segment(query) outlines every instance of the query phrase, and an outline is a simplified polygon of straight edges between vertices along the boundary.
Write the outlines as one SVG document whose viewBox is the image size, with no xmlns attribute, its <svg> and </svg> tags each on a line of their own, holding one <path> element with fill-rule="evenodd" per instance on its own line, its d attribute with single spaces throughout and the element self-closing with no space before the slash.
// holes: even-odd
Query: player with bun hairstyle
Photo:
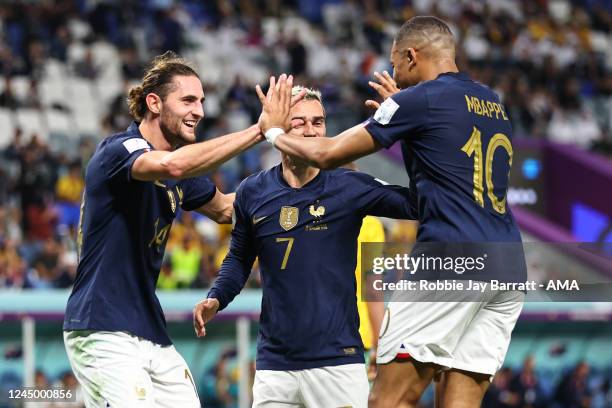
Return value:
<svg viewBox="0 0 612 408">
<path fill-rule="evenodd" d="M 105 138 L 98 146 L 87 167 L 78 235 L 79 261 L 75 283 L 67 305 L 63 329 L 65 344 L 72 368 L 82 386 L 87 407 L 201 407 L 193 378 L 184 360 L 175 349 L 167 333 L 164 314 L 155 293 L 166 243 L 173 220 L 180 209 L 200 212 L 219 223 L 231 223 L 234 194 L 222 194 L 204 174 L 262 140 L 258 125 L 207 141 L 196 143 L 196 128 L 203 115 L 204 93 L 200 79 L 195 70 L 173 52 L 167 52 L 153 60 L 140 85 L 129 90 L 129 108 L 134 121 L 126 131 Z"/>
</svg>

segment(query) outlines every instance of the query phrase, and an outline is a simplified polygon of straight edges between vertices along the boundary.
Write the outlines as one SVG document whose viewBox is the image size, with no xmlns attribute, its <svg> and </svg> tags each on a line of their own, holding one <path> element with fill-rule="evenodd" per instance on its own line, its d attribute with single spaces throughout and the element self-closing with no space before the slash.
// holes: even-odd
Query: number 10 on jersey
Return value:
<svg viewBox="0 0 612 408">
<path fill-rule="evenodd" d="M 489 142 L 485 156 L 483 158 L 482 139 L 482 135 L 479 129 L 474 126 L 470 137 L 461 150 L 466 153 L 469 157 L 473 157 L 474 168 L 473 183 L 474 187 L 473 192 L 475 201 L 482 207 L 484 207 L 484 198 L 483 193 L 484 189 L 483 180 L 483 173 L 486 180 L 487 194 L 494 210 L 500 214 L 505 214 L 506 210 L 506 194 L 501 200 L 495 196 L 494 191 L 492 172 L 494 153 L 499 146 L 506 151 L 509 157 L 509 166 L 512 166 L 513 148 L 507 136 L 501 133 L 496 133 Z"/>
</svg>

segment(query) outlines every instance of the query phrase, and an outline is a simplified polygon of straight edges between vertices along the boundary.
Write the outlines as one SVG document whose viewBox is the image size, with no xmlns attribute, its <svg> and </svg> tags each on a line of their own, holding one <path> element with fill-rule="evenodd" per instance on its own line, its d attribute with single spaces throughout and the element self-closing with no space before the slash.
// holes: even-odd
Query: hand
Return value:
<svg viewBox="0 0 612 408">
<path fill-rule="evenodd" d="M 282 74 L 279 78 L 277 82 L 274 76 L 270 77 L 269 89 L 265 96 L 259 84 L 256 87 L 256 91 L 262 105 L 262 111 L 258 123 L 263 133 L 273 127 L 278 127 L 288 131 L 290 128 L 290 109 L 305 96 L 305 91 L 295 97 L 291 98 L 291 93 L 293 85 L 293 76 Z"/>
<path fill-rule="evenodd" d="M 374 72 L 374 75 L 380 83 L 372 81 L 367 82 L 369 85 L 376 90 L 383 100 L 400 91 L 396 83 L 386 70 L 384 70 L 382 76 L 379 72 Z M 380 103 L 374 100 L 367 100 L 365 103 L 366 106 L 376 109 L 380 108 Z"/>
<path fill-rule="evenodd" d="M 219 301 L 214 298 L 209 298 L 201 301 L 196 305 L 193 311 L 193 319 L 194 329 L 197 337 L 202 337 L 206 335 L 205 326 L 209 321 L 213 319 L 217 312 L 219 307 Z"/>
<path fill-rule="evenodd" d="M 371 348 L 373 349 L 370 349 L 367 369 L 367 373 L 368 381 L 372 383 L 375 379 L 377 374 L 377 366 L 376 359 L 377 351 L 375 348 Z"/>
</svg>

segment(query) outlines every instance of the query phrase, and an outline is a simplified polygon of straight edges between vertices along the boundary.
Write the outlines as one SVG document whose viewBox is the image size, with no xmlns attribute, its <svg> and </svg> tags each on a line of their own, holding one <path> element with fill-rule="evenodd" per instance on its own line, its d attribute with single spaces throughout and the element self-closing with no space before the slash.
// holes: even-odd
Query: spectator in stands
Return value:
<svg viewBox="0 0 612 408">
<path fill-rule="evenodd" d="M 24 287 L 35 289 L 44 289 L 56 287 L 56 282 L 55 282 L 60 275 L 59 262 L 60 248 L 58 243 L 52 238 L 50 238 L 45 241 L 41 251 L 34 259 L 32 263 L 33 267 L 28 270 L 25 278 Z"/>
<path fill-rule="evenodd" d="M 24 108 L 35 109 L 39 110 L 42 106 L 41 105 L 41 100 L 38 87 L 38 81 L 33 78 L 30 81 L 28 90 L 26 95 L 21 104 Z"/>
<path fill-rule="evenodd" d="M 181 245 L 175 247 L 172 251 L 170 258 L 172 273 L 175 277 L 179 288 L 190 288 L 196 280 L 200 270 L 202 255 L 200 248 L 200 243 L 197 237 L 190 233 L 186 233 L 183 238 Z"/>
<path fill-rule="evenodd" d="M 4 150 L 3 154 L 6 159 L 12 161 L 18 161 L 21 156 L 23 149 L 25 148 L 23 138 L 23 130 L 19 127 L 15 127 L 13 135 L 13 139 L 9 143 Z"/>
<path fill-rule="evenodd" d="M 235 381 L 233 381 L 229 372 L 229 363 L 231 359 L 236 357 L 236 349 L 230 349 L 223 352 L 215 364 L 205 375 L 203 381 L 202 391 L 203 405 L 210 408 L 216 408 L 233 407 L 236 403 L 236 399 L 235 390 L 231 390 L 235 387 Z"/>
<path fill-rule="evenodd" d="M 34 387 L 41 390 L 44 389 L 49 389 L 50 385 L 48 378 L 44 372 L 39 369 L 35 371 L 34 380 Z"/>
<path fill-rule="evenodd" d="M 24 260 L 19 255 L 14 243 L 0 235 L 0 288 L 20 288 L 23 286 L 24 274 L 26 267 Z"/>
<path fill-rule="evenodd" d="M 69 408 L 84 407 L 84 399 L 81 387 L 77 380 L 72 371 L 65 371 L 61 376 L 58 382 L 53 386 L 66 391 L 70 390 L 75 397 L 73 402 L 58 402 L 54 403 L 52 408 Z"/>
<path fill-rule="evenodd" d="M 588 379 L 590 368 L 586 362 L 580 362 L 576 367 L 563 377 L 555 392 L 555 401 L 563 407 L 566 408 L 586 408 L 591 406 L 591 392 L 588 386 Z"/>
<path fill-rule="evenodd" d="M 544 407 L 548 405 L 539 383 L 535 369 L 535 361 L 533 356 L 528 356 L 524 361 L 521 370 L 512 380 L 508 389 L 518 397 L 514 407 L 531 408 Z"/>
<path fill-rule="evenodd" d="M 58 203 L 58 209 L 60 213 L 60 224 L 73 227 L 78 225 L 81 199 L 83 192 L 84 184 L 81 165 L 79 161 L 73 161 L 68 167 L 67 172 L 58 179 L 55 190 Z"/>
<path fill-rule="evenodd" d="M 518 395 L 510 391 L 510 384 L 512 377 L 512 371 L 509 367 L 504 367 L 496 373 L 491 384 L 487 390 L 483 399 L 482 406 L 488 408 L 508 408 L 518 406 L 520 399 Z"/>
<path fill-rule="evenodd" d="M 99 69 L 96 65 L 94 60 L 93 53 L 91 48 L 87 48 L 85 53 L 82 59 L 75 62 L 73 68 L 75 74 L 79 77 L 92 80 L 96 79 L 99 73 Z"/>
<path fill-rule="evenodd" d="M 12 80 L 10 76 L 6 76 L 4 83 L 4 88 L 0 95 L 0 107 L 6 108 L 14 110 L 20 107 L 21 104 L 14 92 L 12 85 Z"/>
<path fill-rule="evenodd" d="M 160 271 L 160 273 L 157 284 L 157 288 L 164 290 L 174 290 L 178 288 L 178 283 L 177 276 L 173 273 L 172 268 L 170 262 L 165 259 L 162 264 Z"/>
<path fill-rule="evenodd" d="M 144 64 L 138 59 L 138 55 L 135 49 L 130 47 L 131 48 L 125 48 L 120 51 L 121 66 L 122 72 L 124 79 L 129 80 L 137 80 L 141 78 L 145 69 Z"/>
</svg>

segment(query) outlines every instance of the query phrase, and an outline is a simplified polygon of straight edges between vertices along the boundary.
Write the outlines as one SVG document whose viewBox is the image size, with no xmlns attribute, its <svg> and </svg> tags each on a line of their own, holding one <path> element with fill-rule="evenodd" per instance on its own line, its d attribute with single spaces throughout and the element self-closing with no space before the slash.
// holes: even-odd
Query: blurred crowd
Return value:
<svg viewBox="0 0 612 408">
<path fill-rule="evenodd" d="M 533 356 L 528 356 L 520 367 L 514 370 L 506 366 L 497 373 L 488 389 L 482 404 L 482 408 L 606 408 L 612 406 L 612 390 L 610 377 L 594 370 L 585 362 L 581 362 L 557 373 L 545 373 L 536 368 Z M 236 358 L 236 350 L 231 347 L 220 353 L 215 363 L 198 376 L 198 390 L 202 404 L 208 408 L 238 408 L 238 391 L 239 371 Z M 84 407 L 82 392 L 74 376 L 70 371 L 62 373 L 56 378 L 52 378 L 40 369 L 35 372 L 35 388 L 44 389 L 55 387 L 71 391 L 76 395 L 75 402 L 40 404 L 44 408 Z M 18 388 L 21 384 L 19 376 L 5 372 L 0 383 L 2 388 L 8 389 L 12 386 Z M 418 406 L 424 408 L 433 407 L 433 389 L 429 389 Z M 255 372 L 254 362 L 250 363 L 250 390 L 252 386 Z"/>
<path fill-rule="evenodd" d="M 516 371 L 506 367 L 501 369 L 495 376 L 485 396 L 482 406 L 486 408 L 508 408 L 515 407 L 544 408 L 548 407 L 569 408 L 604 408 L 612 405 L 612 397 L 611 380 L 609 376 L 592 373 L 589 365 L 585 362 L 580 362 L 574 367 L 564 371 L 561 375 L 549 373 L 545 375 L 539 374 L 535 367 L 534 358 L 530 356 L 525 359 L 522 367 Z M 556 381 L 549 377 L 556 377 Z"/>
<path fill-rule="evenodd" d="M 77 259 L 76 237 L 84 169 L 100 137 L 125 128 L 129 123 L 124 89 L 140 77 L 149 58 L 171 48 L 197 62 L 205 86 L 205 118 L 198 127 L 198 135 L 212 137 L 242 129 L 255 122 L 261 109 L 252 87 L 270 74 L 284 71 L 296 74 L 298 82 L 323 90 L 329 135 L 361 121 L 372 113 L 362 102 L 374 95 L 367 84 L 373 72 L 389 69 L 388 52 L 394 34 L 403 21 L 415 14 L 434 14 L 448 21 L 459 42 L 458 63 L 474 77 L 500 93 L 518 137 L 545 138 L 610 153 L 612 97 L 611 3 L 602 0 L 508 1 L 393 0 L 317 1 L 308 2 L 265 0 L 254 2 L 219 0 L 213 2 L 160 0 L 142 1 L 117 1 L 60 0 L 37 2 L 7 0 L 0 4 L 0 73 L 6 78 L 0 97 L 0 107 L 15 109 L 22 107 L 43 108 L 36 87 L 52 59 L 66 65 L 74 76 L 95 80 L 107 68 L 93 57 L 92 44 L 103 42 L 114 44 L 120 59 L 120 92 L 110 100 L 100 119 L 101 135 L 82 135 L 71 141 L 73 149 L 60 149 L 46 138 L 16 129 L 12 135 L 0 135 L 8 144 L 0 147 L 0 287 L 69 287 L 74 278 Z M 227 249 L 228 228 L 214 224 L 197 214 L 181 214 L 171 233 L 159 284 L 164 289 L 207 286 L 216 274 Z M 277 153 L 263 143 L 224 165 L 212 178 L 222 191 L 233 191 L 245 176 L 279 162 Z M 20 99 L 11 89 L 11 76 L 30 77 L 29 91 Z M 74 57 L 73 49 L 77 45 L 85 50 Z M 258 285 L 256 272 L 250 284 Z M 400 229 L 393 234 L 411 234 Z"/>
<path fill-rule="evenodd" d="M 605 0 L 478 0 L 339 0 L 293 1 L 262 0 L 251 2 L 232 0 L 199 1 L 193 0 L 107 0 L 103 1 L 59 0 L 40 2 L 5 0 L 0 6 L 0 71 L 4 76 L 25 75 L 32 79 L 30 91 L 20 100 L 13 94 L 9 79 L 0 97 L 0 107 L 39 106 L 37 81 L 45 75 L 46 63 L 50 58 L 68 64 L 73 75 L 94 80 L 107 68 L 93 57 L 91 45 L 99 40 L 111 43 L 119 50 L 122 81 L 138 80 L 149 57 L 171 49 L 196 60 L 206 85 L 208 117 L 201 130 L 213 135 L 254 122 L 260 110 L 253 89 L 254 84 L 265 80 L 269 73 L 292 72 L 302 83 L 321 87 L 329 116 L 336 128 L 352 124 L 371 115 L 362 102 L 373 95 L 367 84 L 375 70 L 389 69 L 388 54 L 393 36 L 403 21 L 416 14 L 434 14 L 446 20 L 458 39 L 458 65 L 474 78 L 494 88 L 501 96 L 512 121 L 516 136 L 544 138 L 605 151 L 610 141 L 612 47 L 610 37 L 612 25 L 612 3 Z M 104 118 L 105 132 L 125 127 L 127 122 L 124 95 L 120 94 L 110 105 Z M 77 44 L 84 50 L 75 57 L 73 50 Z"/>
</svg>

